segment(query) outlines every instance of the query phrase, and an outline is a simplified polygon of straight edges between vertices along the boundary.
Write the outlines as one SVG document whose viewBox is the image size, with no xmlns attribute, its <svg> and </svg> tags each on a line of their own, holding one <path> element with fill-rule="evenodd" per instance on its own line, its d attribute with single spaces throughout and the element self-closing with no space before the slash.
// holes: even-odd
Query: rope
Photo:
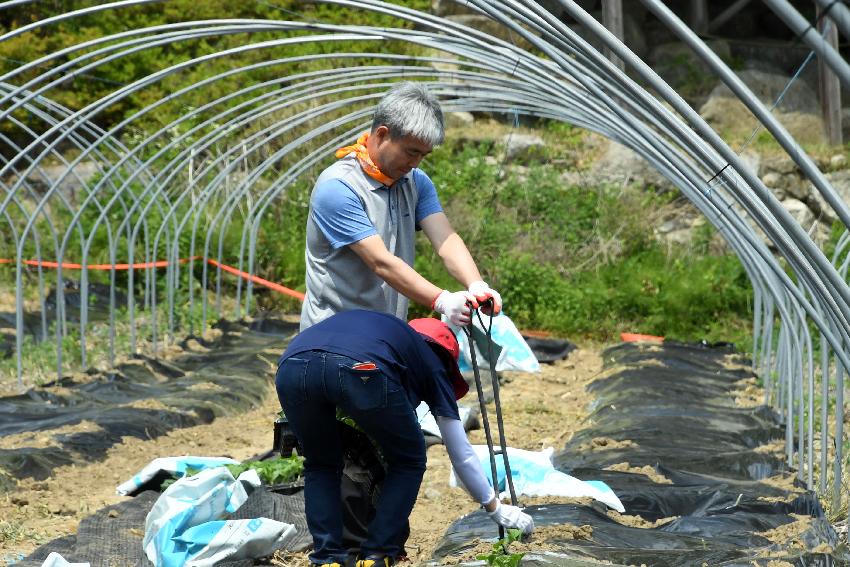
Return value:
<svg viewBox="0 0 850 567">
<path fill-rule="evenodd" d="M 77 263 L 57 262 L 37 260 L 22 260 L 20 264 L 42 268 L 81 270 L 83 269 L 97 271 L 123 271 L 131 269 L 153 269 L 165 267 L 174 264 L 185 264 L 191 261 L 203 260 L 203 256 L 194 256 L 189 258 L 182 258 L 174 262 L 163 260 L 130 264 L 88 264 L 84 266 Z M 231 266 L 223 264 L 208 257 L 205 262 L 210 265 L 217 267 L 224 271 L 277 292 L 304 301 L 304 294 L 258 276 L 241 271 Z M 0 264 L 16 264 L 16 260 L 10 259 L 0 259 Z"/>
<path fill-rule="evenodd" d="M 814 57 L 815 53 L 814 51 L 810 51 L 806 58 L 777 97 L 776 99 L 769 109 L 772 113 L 790 89 L 793 84 L 800 76 L 803 71 Z M 763 128 L 763 124 L 758 123 L 744 144 L 738 152 L 739 155 L 747 148 L 754 138 L 757 133 Z"/>
</svg>

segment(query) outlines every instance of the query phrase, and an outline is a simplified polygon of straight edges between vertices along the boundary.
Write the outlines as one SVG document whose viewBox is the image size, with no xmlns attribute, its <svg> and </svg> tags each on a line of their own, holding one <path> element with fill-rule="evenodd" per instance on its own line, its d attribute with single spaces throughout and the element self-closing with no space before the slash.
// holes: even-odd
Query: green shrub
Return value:
<svg viewBox="0 0 850 567">
<path fill-rule="evenodd" d="M 715 231 L 709 226 L 698 227 L 691 246 L 667 248 L 652 236 L 656 211 L 669 205 L 674 194 L 664 195 L 604 186 L 592 187 L 563 186 L 554 167 L 531 165 L 521 178 L 512 175 L 497 181 L 499 165 L 487 166 L 482 158 L 494 149 L 486 144 L 434 152 L 426 165 L 439 189 L 447 214 L 470 248 L 486 280 L 502 293 L 506 313 L 521 327 L 547 330 L 563 335 L 610 341 L 625 331 L 662 335 L 683 340 L 731 340 L 748 349 L 751 320 L 751 291 L 746 274 L 736 256 L 710 254 L 710 244 Z M 457 287 L 424 237 L 419 244 L 416 268 L 426 277 L 449 290 Z M 416 315 L 428 314 L 424 308 L 411 306 Z"/>
</svg>

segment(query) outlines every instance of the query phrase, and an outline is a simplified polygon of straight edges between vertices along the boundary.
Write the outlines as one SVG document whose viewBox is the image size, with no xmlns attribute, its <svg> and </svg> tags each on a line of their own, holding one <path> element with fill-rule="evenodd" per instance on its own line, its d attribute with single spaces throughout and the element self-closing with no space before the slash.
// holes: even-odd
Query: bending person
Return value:
<svg viewBox="0 0 850 567">
<path fill-rule="evenodd" d="M 339 149 L 336 153 L 338 160 L 320 174 L 312 191 L 306 233 L 306 295 L 301 314 L 301 330 L 344 310 L 365 309 L 392 314 L 406 321 L 410 299 L 445 315 L 456 325 L 469 324 L 472 307 L 491 298 L 495 314 L 501 310 L 501 296 L 484 282 L 470 253 L 444 213 L 433 182 L 418 166 L 423 158 L 444 139 L 444 121 L 439 101 L 421 84 L 403 81 L 390 89 L 377 105 L 371 130 L 363 134 L 354 145 Z M 433 284 L 414 269 L 415 231 L 423 230 L 449 273 L 466 289 L 452 293 Z"/>
<path fill-rule="evenodd" d="M 408 324 L 392 315 L 355 309 L 335 315 L 297 335 L 282 355 L 275 383 L 282 408 L 300 442 L 305 458 L 305 512 L 315 548 L 310 556 L 311 564 L 338 567 L 346 564 L 347 552 L 342 545 L 342 506 L 340 492 L 343 456 L 336 415 L 338 408 L 349 416 L 377 443 L 387 463 L 387 472 L 366 539 L 362 544 L 356 567 L 392 566 L 400 550 L 401 532 L 413 508 L 426 466 L 426 444 L 414 409 L 424 400 L 435 417 L 453 465 L 463 485 L 497 524 L 529 533 L 533 530 L 533 519 L 517 507 L 501 503 L 486 478 L 460 422 L 456 400 L 469 390 L 457 367 L 458 343 L 448 326 L 435 319 L 417 319 Z"/>
</svg>

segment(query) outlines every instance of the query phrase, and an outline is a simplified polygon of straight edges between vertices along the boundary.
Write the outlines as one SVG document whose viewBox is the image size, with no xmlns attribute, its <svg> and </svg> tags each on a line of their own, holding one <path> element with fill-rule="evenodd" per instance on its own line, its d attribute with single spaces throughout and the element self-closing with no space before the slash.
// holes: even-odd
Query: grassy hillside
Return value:
<svg viewBox="0 0 850 567">
<path fill-rule="evenodd" d="M 537 130 L 548 141 L 547 159 L 516 168 L 501 162 L 502 149 L 492 141 L 461 144 L 456 141 L 464 132 L 449 132 L 447 143 L 427 157 L 422 166 L 436 182 L 446 213 L 471 250 L 486 280 L 503 294 L 506 312 L 521 327 L 547 330 L 578 339 L 612 340 L 622 331 L 658 334 L 685 340 L 734 340 L 747 349 L 751 322 L 751 289 L 738 259 L 711 246 L 713 231 L 704 226 L 689 246 L 671 247 L 655 238 L 653 230 L 662 213 L 687 205 L 674 193 L 659 194 L 636 187 L 564 184 L 560 173 L 578 167 L 584 133 L 559 125 L 542 123 Z M 276 211 L 278 221 L 269 224 L 259 252 L 274 278 L 302 288 L 304 228 L 309 187 L 304 185 L 289 193 Z M 424 237 L 419 237 L 416 268 L 428 278 L 451 290 L 457 287 Z M 412 313 L 425 314 L 424 308 L 412 306 Z"/>
</svg>

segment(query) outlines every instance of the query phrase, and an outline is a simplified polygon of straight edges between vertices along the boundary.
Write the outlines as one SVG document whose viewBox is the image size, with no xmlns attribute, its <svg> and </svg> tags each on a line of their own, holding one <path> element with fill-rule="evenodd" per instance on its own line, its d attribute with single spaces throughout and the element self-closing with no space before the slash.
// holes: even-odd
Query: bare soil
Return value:
<svg viewBox="0 0 850 567">
<path fill-rule="evenodd" d="M 639 474 L 646 476 L 656 484 L 673 484 L 670 480 L 661 474 L 657 473 L 654 468 L 648 465 L 645 465 L 641 467 L 632 467 L 629 463 L 619 463 L 606 467 L 606 470 Z"/>
<path fill-rule="evenodd" d="M 802 551 L 810 549 L 803 540 L 803 534 L 809 529 L 811 522 L 811 517 L 803 515 L 791 514 L 794 519 L 791 523 L 780 526 L 774 529 L 759 533 L 762 536 L 775 543 L 780 543 L 786 546 L 790 550 L 795 550 Z M 809 550 L 814 553 L 832 554 L 834 549 L 824 542 Z M 778 560 L 775 560 L 768 563 L 768 567 L 784 567 L 792 564 Z"/>
</svg>

